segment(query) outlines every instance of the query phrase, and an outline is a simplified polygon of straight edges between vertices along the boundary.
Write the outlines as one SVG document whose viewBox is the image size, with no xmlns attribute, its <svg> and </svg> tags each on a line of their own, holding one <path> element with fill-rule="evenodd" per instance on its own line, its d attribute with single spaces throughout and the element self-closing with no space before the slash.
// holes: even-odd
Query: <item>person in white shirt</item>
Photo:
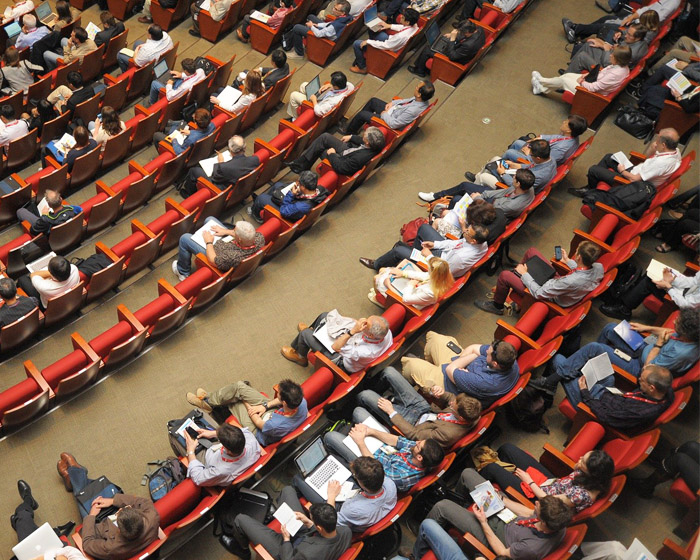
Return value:
<svg viewBox="0 0 700 560">
<path fill-rule="evenodd" d="M 313 105 L 315 114 L 319 117 L 324 116 L 337 106 L 342 100 L 344 96 L 352 92 L 354 88 L 353 84 L 347 81 L 346 75 L 340 71 L 336 71 L 331 74 L 330 82 L 322 85 L 317 94 L 311 96 L 309 100 Z M 287 112 L 294 120 L 298 115 L 297 110 L 306 98 L 305 88 L 308 82 L 301 83 L 300 91 L 291 92 Z"/>
<path fill-rule="evenodd" d="M 150 91 L 149 106 L 157 102 L 161 88 L 165 88 L 165 96 L 168 101 L 175 99 L 190 91 L 195 85 L 205 79 L 206 75 L 202 68 L 196 68 L 194 59 L 190 58 L 186 58 L 181 61 L 182 72 L 170 71 L 172 78 L 164 84 L 157 80 L 153 80 L 151 84 Z"/>
<path fill-rule="evenodd" d="M 382 50 L 389 50 L 396 52 L 400 50 L 418 30 L 418 23 L 420 15 L 417 11 L 411 8 L 406 8 L 397 18 L 397 24 L 392 24 L 382 23 L 382 30 L 376 34 L 370 31 L 370 39 L 364 40 L 357 40 L 353 43 L 353 47 L 355 55 L 355 60 L 350 69 L 353 73 L 367 74 L 365 52 L 367 45 Z M 396 32 L 390 35 L 385 30 L 390 30 Z"/>
<path fill-rule="evenodd" d="M 210 0 L 208 10 L 212 20 L 217 21 L 223 20 L 226 16 L 232 4 L 232 0 Z M 190 9 L 192 16 L 192 27 L 189 31 L 190 35 L 197 37 L 201 37 L 199 26 L 199 14 L 202 8 L 200 7 L 202 3 L 198 2 L 194 2 L 190 5 Z"/>
<path fill-rule="evenodd" d="M 17 119 L 14 108 L 10 104 L 5 104 L 0 107 L 0 146 L 5 147 L 12 141 L 26 135 L 29 131 L 28 126 L 26 121 Z"/>
<path fill-rule="evenodd" d="M 457 21 L 463 21 L 472 18 L 477 7 L 483 6 L 485 0 L 464 0 L 461 11 L 457 16 Z M 492 4 L 502 12 L 505 13 L 511 13 L 523 0 L 495 0 Z"/>
<path fill-rule="evenodd" d="M 262 81 L 262 75 L 258 69 L 248 71 L 243 84 L 242 95 L 235 103 L 225 102 L 221 102 L 217 96 L 211 96 L 210 100 L 212 104 L 220 107 L 225 110 L 233 113 L 237 113 L 241 112 L 245 109 L 256 99 L 264 93 L 264 89 Z"/>
<path fill-rule="evenodd" d="M 679 167 L 682 157 L 677 147 L 680 137 L 674 128 L 667 128 L 659 131 L 657 136 L 650 146 L 649 151 L 655 154 L 634 166 L 629 167 L 615 159 L 614 154 L 608 153 L 602 158 L 598 164 L 590 167 L 587 174 L 588 182 L 587 186 L 580 188 L 569 188 L 567 192 L 582 198 L 589 192 L 597 188 L 598 184 L 602 182 L 612 187 L 616 185 L 618 176 L 627 182 L 644 181 L 650 182 L 656 187 L 664 183 Z"/>
<path fill-rule="evenodd" d="M 405 278 L 412 280 L 399 292 L 404 303 L 422 309 L 439 301 L 442 296 L 449 291 L 455 281 L 450 271 L 449 264 L 441 258 L 435 257 L 428 262 L 428 271 L 419 270 L 416 266 L 407 265 L 409 261 L 404 261 L 396 267 L 387 268 L 382 270 L 375 276 L 374 281 L 375 288 L 371 289 L 368 298 L 372 302 L 383 307 L 376 298 L 377 292 L 385 297 L 389 289 L 397 290 L 392 287 L 392 279 L 397 278 Z"/>
<path fill-rule="evenodd" d="M 77 285 L 80 281 L 80 277 L 78 268 L 63 257 L 57 256 L 51 259 L 48 264 L 48 268 L 31 273 L 28 278 L 30 282 L 26 281 L 27 276 L 20 277 L 18 282 L 27 295 L 39 299 L 42 309 L 46 308 L 49 299 L 61 295 Z"/>
<path fill-rule="evenodd" d="M 26 0 L 17 3 L 12 6 L 6 7 L 4 11 L 2 25 L 6 24 L 14 20 L 18 20 L 21 16 L 30 12 L 34 9 L 34 3 L 30 0 Z"/>
<path fill-rule="evenodd" d="M 145 42 L 137 40 L 134 44 L 134 48 L 133 63 L 138 67 L 144 66 L 154 60 L 158 60 L 162 55 L 173 47 L 173 42 L 169 35 L 157 24 L 153 24 L 148 29 L 148 38 Z M 119 53 L 117 59 L 120 69 L 124 72 L 128 69 L 130 57 L 123 53 Z"/>
</svg>

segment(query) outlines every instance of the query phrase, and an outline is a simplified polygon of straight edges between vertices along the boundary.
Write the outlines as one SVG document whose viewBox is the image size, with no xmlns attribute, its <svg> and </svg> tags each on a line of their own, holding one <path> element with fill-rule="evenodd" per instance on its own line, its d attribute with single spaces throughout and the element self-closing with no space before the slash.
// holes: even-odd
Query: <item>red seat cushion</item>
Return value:
<svg viewBox="0 0 700 560">
<path fill-rule="evenodd" d="M 388 321 L 390 329 L 394 335 L 398 333 L 403 325 L 406 315 L 406 308 L 402 305 L 397 303 L 392 305 L 383 312 L 382 316 Z"/>
<path fill-rule="evenodd" d="M 150 173 L 150 172 L 161 169 L 165 163 L 175 157 L 173 153 L 167 151 L 162 153 L 161 153 L 155 158 L 143 166 L 146 171 Z"/>
<path fill-rule="evenodd" d="M 206 286 L 215 280 L 215 274 L 207 267 L 202 267 L 194 272 L 187 278 L 176 285 L 176 289 L 186 298 L 194 297 Z"/>
<path fill-rule="evenodd" d="M 133 332 L 131 325 L 126 321 L 120 321 L 120 322 L 91 340 L 89 344 L 96 353 L 104 359 L 114 347 L 124 342 L 130 338 Z"/>
<path fill-rule="evenodd" d="M 103 192 L 99 192 L 94 196 L 82 203 L 80 205 L 83 210 L 85 219 L 87 219 L 89 216 L 93 207 L 103 201 L 107 199 L 107 195 Z"/>
<path fill-rule="evenodd" d="M 153 326 L 159 318 L 170 311 L 175 307 L 175 300 L 168 294 L 163 294 L 140 309 L 134 312 L 134 316 L 145 326 Z"/>
<path fill-rule="evenodd" d="M 113 246 L 112 251 L 120 257 L 125 255 L 130 256 L 134 249 L 149 240 L 146 235 L 139 231 L 140 232 L 133 233 L 125 239 Z"/>
<path fill-rule="evenodd" d="M 28 378 L 0 393 L 0 412 L 5 412 L 18 406 L 36 396 L 41 392 L 39 386 L 33 378 Z"/>
<path fill-rule="evenodd" d="M 322 367 L 317 370 L 307 379 L 302 384 L 302 389 L 308 405 L 309 410 L 321 403 L 328 397 L 332 390 L 334 385 L 334 374 L 326 367 Z"/>
<path fill-rule="evenodd" d="M 191 212 L 199 210 L 204 204 L 207 200 L 213 196 L 212 192 L 206 188 L 201 188 L 184 200 L 182 201 L 181 205 L 187 210 Z"/>
<path fill-rule="evenodd" d="M 270 145 L 280 150 L 291 144 L 295 140 L 295 135 L 292 131 L 288 129 L 284 129 L 276 136 L 269 142 Z"/>
<path fill-rule="evenodd" d="M 83 350 L 74 350 L 74 351 L 55 362 L 42 370 L 41 374 L 54 391 L 61 380 L 77 372 L 85 366 L 89 362 Z"/>
<path fill-rule="evenodd" d="M 119 193 L 125 190 L 135 182 L 141 179 L 142 175 L 137 172 L 133 172 L 126 177 L 120 180 L 110 187 L 112 191 Z"/>
<path fill-rule="evenodd" d="M 277 238 L 284 228 L 283 223 L 279 219 L 275 218 L 270 218 L 257 228 L 257 231 L 262 234 L 266 242 L 270 242 L 275 240 Z"/>
<path fill-rule="evenodd" d="M 26 183 L 30 184 L 32 188 L 32 191 L 36 192 L 40 178 L 46 176 L 55 171 L 55 168 L 49 165 L 47 166 L 24 179 Z"/>
<path fill-rule="evenodd" d="M 183 217 L 175 210 L 168 210 L 162 215 L 157 218 L 148 224 L 147 226 L 153 233 L 157 234 L 168 229 L 177 221 Z"/>
<path fill-rule="evenodd" d="M 193 483 L 191 479 L 187 478 L 154 504 L 160 516 L 160 527 L 167 527 L 181 519 L 195 508 L 199 502 L 202 490 Z"/>
</svg>

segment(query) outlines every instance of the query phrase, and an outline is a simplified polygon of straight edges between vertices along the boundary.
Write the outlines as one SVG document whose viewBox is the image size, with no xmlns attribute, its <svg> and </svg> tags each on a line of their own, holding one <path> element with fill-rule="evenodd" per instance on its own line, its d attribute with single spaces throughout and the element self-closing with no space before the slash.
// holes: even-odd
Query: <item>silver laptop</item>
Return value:
<svg viewBox="0 0 700 560">
<path fill-rule="evenodd" d="M 37 18 L 43 24 L 48 26 L 52 23 L 57 19 L 57 15 L 52 12 L 51 6 L 49 2 L 43 2 L 36 7 L 35 10 Z"/>
<path fill-rule="evenodd" d="M 364 15 L 364 22 L 367 27 L 371 30 L 375 32 L 380 31 L 382 28 L 383 21 L 378 18 L 378 9 L 376 5 L 370 7 L 365 10 Z"/>
<path fill-rule="evenodd" d="M 11 549 L 18 560 L 32 560 L 38 557 L 43 557 L 45 552 L 62 548 L 65 546 L 55 533 L 48 522 L 40 526 L 32 533 Z"/>
<path fill-rule="evenodd" d="M 320 75 L 318 75 L 306 84 L 305 89 L 306 99 L 310 101 L 311 96 L 317 94 L 320 89 L 321 85 L 320 80 Z"/>
<path fill-rule="evenodd" d="M 26 265 L 27 270 L 31 273 L 46 269 L 48 268 L 48 264 L 51 259 L 56 256 L 56 252 L 51 252 Z"/>
<path fill-rule="evenodd" d="M 352 473 L 337 459 L 333 456 L 328 454 L 320 437 L 313 441 L 310 445 L 295 458 L 295 462 L 298 468 L 304 477 L 305 482 L 325 500 L 328 498 L 327 489 L 330 481 L 335 480 L 342 484 L 352 477 Z"/>
</svg>

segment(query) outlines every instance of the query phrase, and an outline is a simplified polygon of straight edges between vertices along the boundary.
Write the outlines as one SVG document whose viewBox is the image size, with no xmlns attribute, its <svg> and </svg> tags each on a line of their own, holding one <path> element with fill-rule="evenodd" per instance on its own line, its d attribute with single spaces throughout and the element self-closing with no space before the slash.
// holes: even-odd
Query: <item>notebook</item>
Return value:
<svg viewBox="0 0 700 560">
<path fill-rule="evenodd" d="M 581 368 L 581 372 L 584 376 L 589 389 L 593 387 L 597 382 L 608 377 L 614 373 L 610 358 L 606 352 L 587 361 L 585 365 Z"/>
<path fill-rule="evenodd" d="M 622 560 L 656 560 L 656 558 L 636 537 L 627 550 L 626 554 L 624 555 Z"/>
<path fill-rule="evenodd" d="M 538 285 L 542 286 L 555 275 L 555 269 L 547 262 L 538 256 L 536 254 L 526 262 L 528 272 Z"/>
<path fill-rule="evenodd" d="M 0 196 L 9 194 L 21 188 L 23 186 L 12 177 L 8 175 L 4 180 L 0 181 Z"/>
<path fill-rule="evenodd" d="M 632 329 L 629 322 L 624 320 L 613 329 L 634 352 L 643 345 L 644 339 L 638 332 Z"/>
<path fill-rule="evenodd" d="M 52 23 L 57 19 L 57 15 L 52 12 L 51 6 L 49 2 L 44 2 L 36 6 L 35 10 L 37 18 L 43 24 L 48 26 Z"/>
<path fill-rule="evenodd" d="M 320 80 L 320 75 L 318 75 L 306 84 L 305 88 L 305 92 L 307 100 L 310 100 L 311 96 L 316 95 L 320 89 L 321 85 Z"/>
<path fill-rule="evenodd" d="M 250 14 L 250 18 L 261 22 L 267 24 L 267 23 L 271 16 L 269 15 L 256 10 L 252 10 L 254 11 Z"/>
<path fill-rule="evenodd" d="M 216 96 L 218 100 L 220 105 L 228 107 L 232 107 L 239 100 L 242 95 L 242 91 L 238 89 L 231 86 L 226 86 L 221 93 Z"/>
<path fill-rule="evenodd" d="M 40 526 L 32 533 L 11 549 L 18 560 L 32 560 L 38 557 L 43 557 L 44 553 L 53 550 L 61 549 L 65 546 L 53 530 L 48 522 Z"/>
<path fill-rule="evenodd" d="M 436 52 L 443 53 L 450 41 L 445 36 L 440 33 L 440 29 L 436 21 L 433 21 L 426 30 L 426 36 L 427 42 L 431 47 L 431 51 Z"/>
<path fill-rule="evenodd" d="M 203 238 L 203 233 L 206 231 L 212 232 L 212 228 L 217 225 L 213 222 L 209 222 L 200 228 L 192 235 L 191 240 L 196 243 L 203 247 L 206 247 L 206 244 Z M 215 235 L 215 241 L 220 239 L 226 242 L 230 242 L 233 238 L 231 236 L 217 237 Z"/>
<path fill-rule="evenodd" d="M 381 440 L 373 437 L 367 437 L 365 440 L 365 444 L 372 454 L 374 453 L 379 449 L 385 445 Z M 387 433 L 388 433 L 387 428 L 381 425 L 374 417 L 370 416 L 362 422 L 362 423 L 373 429 Z M 344 445 L 350 449 L 353 453 L 359 457 L 362 455 L 359 448 L 353 439 L 348 434 L 343 441 Z"/>
<path fill-rule="evenodd" d="M 21 25 L 17 22 L 12 22 L 4 27 L 5 31 L 9 40 L 17 36 L 21 31 Z"/>
<path fill-rule="evenodd" d="M 506 507 L 490 481 L 485 481 L 474 488 L 470 493 L 470 495 L 476 505 L 482 509 L 487 517 L 489 517 L 499 512 Z"/>
<path fill-rule="evenodd" d="M 26 265 L 27 270 L 31 273 L 48 268 L 48 264 L 51 259 L 56 256 L 56 252 L 51 252 L 47 254 Z"/>
<path fill-rule="evenodd" d="M 199 164 L 207 175 L 208 177 L 212 177 L 214 165 L 218 163 L 218 158 L 219 154 L 214 156 L 203 160 L 200 160 Z M 223 162 L 229 162 L 232 158 L 230 151 L 226 150 L 220 153 L 223 157 Z"/>
<path fill-rule="evenodd" d="M 101 30 L 97 25 L 92 22 L 89 22 L 86 27 L 85 29 L 88 34 L 89 38 L 94 41 L 94 39 L 97 34 L 97 33 L 101 32 Z"/>
<path fill-rule="evenodd" d="M 154 75 L 156 80 L 162 81 L 162 77 L 169 73 L 169 70 L 166 59 L 161 59 L 154 67 Z"/>
<path fill-rule="evenodd" d="M 295 458 L 295 464 L 304 477 L 305 482 L 315 490 L 325 501 L 328 497 L 327 490 L 329 482 L 334 479 L 344 485 L 341 492 L 336 501 L 343 501 L 352 496 L 351 472 L 333 456 L 328 454 L 319 436 L 304 450 Z"/>
<path fill-rule="evenodd" d="M 390 282 L 393 288 L 398 294 L 402 296 L 413 280 L 408 278 L 398 277 L 393 277 Z M 402 266 L 400 270 L 411 270 L 419 272 L 421 271 L 417 266 L 410 262 L 408 262 Z"/>
<path fill-rule="evenodd" d="M 674 276 L 681 276 L 680 272 L 674 269 L 669 267 L 665 264 L 658 261 L 652 258 L 646 270 L 647 275 L 652 281 L 657 282 L 663 280 L 663 273 L 666 268 L 670 268 Z"/>
<path fill-rule="evenodd" d="M 327 327 L 327 323 L 324 323 L 315 329 L 314 336 L 318 341 L 322 343 L 327 350 L 332 353 L 336 353 L 336 350 L 333 349 L 333 344 L 335 339 L 330 337 Z"/>
<path fill-rule="evenodd" d="M 373 31 L 378 31 L 382 29 L 383 21 L 378 18 L 378 9 L 376 5 L 370 7 L 365 10 L 364 15 L 364 22 L 367 27 Z"/>
</svg>

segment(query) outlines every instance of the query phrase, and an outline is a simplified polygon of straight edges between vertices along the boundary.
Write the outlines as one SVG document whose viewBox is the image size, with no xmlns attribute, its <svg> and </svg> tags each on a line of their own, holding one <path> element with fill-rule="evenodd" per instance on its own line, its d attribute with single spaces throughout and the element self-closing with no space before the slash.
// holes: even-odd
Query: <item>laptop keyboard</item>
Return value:
<svg viewBox="0 0 700 560">
<path fill-rule="evenodd" d="M 327 461 L 314 473 L 308 479 L 308 483 L 313 487 L 320 487 L 334 475 L 339 469 L 338 463 L 331 461 Z"/>
</svg>

